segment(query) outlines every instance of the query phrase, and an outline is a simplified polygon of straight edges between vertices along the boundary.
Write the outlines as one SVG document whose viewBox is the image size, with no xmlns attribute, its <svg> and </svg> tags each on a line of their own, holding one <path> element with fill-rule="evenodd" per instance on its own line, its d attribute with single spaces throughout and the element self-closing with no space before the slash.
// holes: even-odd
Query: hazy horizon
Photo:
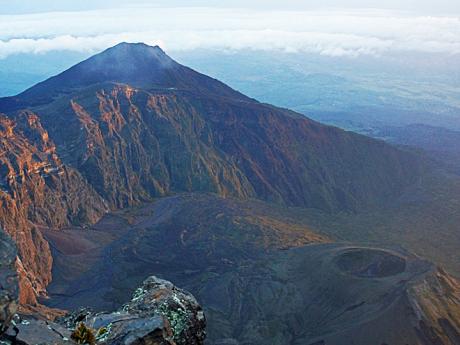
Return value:
<svg viewBox="0 0 460 345">
<path fill-rule="evenodd" d="M 383 5 L 375 1 L 350 1 L 346 6 L 335 0 L 323 1 L 319 7 L 309 2 L 289 1 L 281 6 L 273 1 L 228 2 L 198 1 L 186 2 L 182 1 L 158 2 L 153 5 L 146 1 L 137 1 L 128 5 L 122 1 L 62 2 L 48 0 L 43 2 L 23 1 L 11 3 L 1 0 L 0 19 L 0 59 L 17 53 L 36 54 L 55 51 L 97 52 L 122 41 L 156 44 L 169 51 L 180 51 L 198 49 L 239 50 L 243 49 L 311 53 L 328 56 L 377 56 L 402 52 L 453 55 L 460 54 L 460 17 L 455 14 L 460 12 L 460 5 L 447 1 L 406 2 L 402 5 L 393 0 Z"/>
</svg>

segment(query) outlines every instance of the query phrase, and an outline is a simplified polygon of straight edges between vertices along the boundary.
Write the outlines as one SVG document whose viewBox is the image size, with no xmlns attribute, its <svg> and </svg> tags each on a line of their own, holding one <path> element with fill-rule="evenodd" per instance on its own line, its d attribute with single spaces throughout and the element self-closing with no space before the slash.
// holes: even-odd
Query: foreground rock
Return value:
<svg viewBox="0 0 460 345">
<path fill-rule="evenodd" d="M 1 344 L 20 344 L 24 345 L 41 344 L 53 345 L 76 344 L 137 345 L 199 345 L 204 343 L 206 322 L 202 309 L 196 300 L 191 294 L 176 287 L 171 283 L 152 276 L 147 279 L 140 288 L 136 290 L 131 301 L 115 312 L 109 313 L 94 313 L 88 310 L 81 310 L 58 319 L 54 322 L 49 322 L 33 317 L 18 318 L 15 329 L 9 329 L 3 337 Z"/>
<path fill-rule="evenodd" d="M 173 334 L 174 341 L 179 345 L 195 345 L 202 344 L 206 336 L 205 331 L 206 323 L 203 310 L 191 294 L 176 287 L 170 282 L 152 276 L 145 280 L 141 288 L 137 289 L 131 302 L 122 307 L 124 311 L 131 315 L 137 315 L 146 319 L 150 315 L 159 313 L 163 318 L 168 320 Z"/>
</svg>

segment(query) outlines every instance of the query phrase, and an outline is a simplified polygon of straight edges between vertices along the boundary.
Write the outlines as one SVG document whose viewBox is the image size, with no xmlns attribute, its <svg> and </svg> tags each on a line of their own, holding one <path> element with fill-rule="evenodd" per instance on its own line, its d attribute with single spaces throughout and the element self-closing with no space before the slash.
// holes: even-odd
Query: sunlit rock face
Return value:
<svg viewBox="0 0 460 345">
<path fill-rule="evenodd" d="M 51 271 L 52 261 L 50 249 L 39 228 L 45 226 L 57 228 L 73 223 L 78 224 L 97 221 L 107 208 L 102 199 L 81 175 L 78 171 L 63 164 L 48 133 L 43 127 L 37 115 L 27 110 L 18 114 L 13 120 L 0 113 L 0 146 L 2 153 L 0 160 L 0 223 L 18 245 L 20 282 L 21 288 L 21 303 L 35 305 L 37 296 L 46 295 L 46 287 L 51 280 Z"/>
</svg>

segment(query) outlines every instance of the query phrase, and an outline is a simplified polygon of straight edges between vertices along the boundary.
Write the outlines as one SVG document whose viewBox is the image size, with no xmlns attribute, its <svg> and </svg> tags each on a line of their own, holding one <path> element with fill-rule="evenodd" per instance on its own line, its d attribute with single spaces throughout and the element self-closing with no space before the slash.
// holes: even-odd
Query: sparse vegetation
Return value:
<svg viewBox="0 0 460 345">
<path fill-rule="evenodd" d="M 98 342 L 103 341 L 105 341 L 109 335 L 111 328 L 111 324 L 112 326 L 111 322 L 107 327 L 103 327 L 99 328 L 96 335 L 96 339 Z"/>
<path fill-rule="evenodd" d="M 96 344 L 96 339 L 95 337 L 92 329 L 88 327 L 82 322 L 81 321 L 71 335 L 71 338 L 79 344 L 94 345 Z"/>
</svg>

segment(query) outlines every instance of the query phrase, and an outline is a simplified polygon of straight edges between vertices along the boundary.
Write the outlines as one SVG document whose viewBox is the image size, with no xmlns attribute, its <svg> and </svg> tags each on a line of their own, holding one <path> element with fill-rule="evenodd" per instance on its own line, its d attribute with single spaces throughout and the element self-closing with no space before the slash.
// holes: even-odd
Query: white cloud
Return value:
<svg viewBox="0 0 460 345">
<path fill-rule="evenodd" d="M 57 50 L 65 50 L 94 52 L 108 47 L 122 41 L 159 44 L 168 51 L 202 48 L 227 49 L 233 50 L 248 49 L 302 51 L 334 56 L 379 55 L 394 52 L 420 52 L 450 54 L 460 54 L 460 17 L 425 17 L 378 10 L 355 11 L 281 11 L 203 8 L 157 8 L 149 6 L 142 7 L 74 12 L 58 12 L 21 15 L 0 15 L 0 58 L 19 53 L 39 53 Z"/>
</svg>

